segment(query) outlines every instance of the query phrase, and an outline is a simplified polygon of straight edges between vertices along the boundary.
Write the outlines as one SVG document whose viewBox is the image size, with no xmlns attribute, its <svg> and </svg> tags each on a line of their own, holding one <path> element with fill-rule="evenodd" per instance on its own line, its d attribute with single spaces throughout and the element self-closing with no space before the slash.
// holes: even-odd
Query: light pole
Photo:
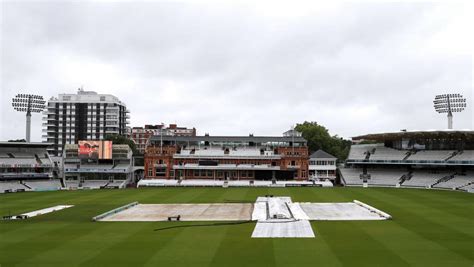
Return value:
<svg viewBox="0 0 474 267">
<path fill-rule="evenodd" d="M 435 99 L 433 100 L 435 111 L 439 113 L 447 113 L 448 123 L 448 129 L 453 129 L 453 113 L 458 112 L 462 112 L 466 107 L 466 98 L 463 97 L 463 95 L 455 93 L 457 94 L 444 94 L 435 96 Z"/>
<path fill-rule="evenodd" d="M 26 112 L 26 141 L 30 143 L 31 121 L 31 112 L 37 113 L 41 113 L 45 106 L 46 101 L 44 101 L 42 96 L 38 95 L 26 94 L 17 94 L 12 100 L 12 105 L 15 110 L 21 112 Z"/>
</svg>

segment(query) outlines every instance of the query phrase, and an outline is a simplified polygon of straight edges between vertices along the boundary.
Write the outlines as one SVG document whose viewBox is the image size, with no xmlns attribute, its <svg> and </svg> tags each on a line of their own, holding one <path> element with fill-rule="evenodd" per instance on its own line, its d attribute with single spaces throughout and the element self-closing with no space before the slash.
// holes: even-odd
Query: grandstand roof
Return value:
<svg viewBox="0 0 474 267">
<path fill-rule="evenodd" d="M 1 142 L 0 143 L 0 147 L 44 147 L 44 148 L 54 145 L 51 143 L 33 142 L 7 142 L 3 141 Z"/>
<path fill-rule="evenodd" d="M 380 133 L 370 134 L 358 136 L 351 138 L 354 140 L 363 140 L 386 141 L 406 139 L 461 139 L 465 140 L 474 141 L 474 130 L 415 130 L 413 131 L 405 131 L 384 133 Z"/>
<path fill-rule="evenodd" d="M 332 155 L 320 149 L 320 150 L 317 151 L 312 154 L 311 154 L 310 158 L 314 158 L 327 159 L 335 159 L 337 158 Z"/>
</svg>

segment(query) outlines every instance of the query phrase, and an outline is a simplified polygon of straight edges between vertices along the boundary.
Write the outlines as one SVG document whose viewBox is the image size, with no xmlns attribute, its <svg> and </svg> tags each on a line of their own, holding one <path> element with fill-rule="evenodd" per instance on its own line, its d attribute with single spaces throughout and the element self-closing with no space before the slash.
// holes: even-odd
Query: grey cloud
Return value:
<svg viewBox="0 0 474 267">
<path fill-rule="evenodd" d="M 403 128 L 444 128 L 446 119 L 432 111 L 431 102 L 434 95 L 451 89 L 461 92 L 471 99 L 470 106 L 464 114 L 455 116 L 455 125 L 461 128 L 472 128 L 472 54 L 460 55 L 455 50 L 437 51 L 426 50 L 432 37 L 446 30 L 445 26 L 458 15 L 448 12 L 438 19 L 437 4 L 425 3 L 346 4 L 335 10 L 299 17 L 276 17 L 268 16 L 248 5 L 145 3 L 85 3 L 75 2 L 65 3 L 52 1 L 33 4 L 8 2 L 3 5 L 2 46 L 1 139 L 23 137 L 24 118 L 9 108 L 9 98 L 19 89 L 41 93 L 48 98 L 62 92 L 72 92 L 83 83 L 87 89 L 116 94 L 131 108 L 131 123 L 135 126 L 147 123 L 171 122 L 196 127 L 200 133 L 223 134 L 279 134 L 292 124 L 306 120 L 318 121 L 328 126 L 332 133 L 347 137 L 366 132 L 396 130 Z M 100 72 L 94 75 L 76 68 L 93 64 L 98 63 Z M 33 137 L 40 140 L 41 124 L 36 116 Z"/>
</svg>

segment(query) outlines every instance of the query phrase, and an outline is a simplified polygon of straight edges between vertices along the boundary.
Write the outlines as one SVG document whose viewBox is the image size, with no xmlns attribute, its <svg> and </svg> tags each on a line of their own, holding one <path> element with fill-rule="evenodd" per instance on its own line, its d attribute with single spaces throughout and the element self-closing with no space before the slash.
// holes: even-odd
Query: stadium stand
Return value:
<svg viewBox="0 0 474 267">
<path fill-rule="evenodd" d="M 107 183 L 105 187 L 108 188 L 124 188 L 126 181 L 127 180 L 115 180 L 113 181 L 112 181 L 108 183 Z"/>
<path fill-rule="evenodd" d="M 373 150 L 374 146 L 375 145 L 352 145 L 349 154 L 348 159 L 355 160 L 362 160 L 366 159 L 368 153 L 366 152 Z"/>
<path fill-rule="evenodd" d="M 366 179 L 368 186 L 392 186 L 460 190 L 469 191 L 474 183 L 474 131 L 460 130 L 408 131 L 404 130 L 399 132 L 362 135 L 352 138 L 354 142 L 372 142 L 376 144 L 355 144 L 351 146 L 350 152 L 344 168 L 339 169 L 340 176 L 342 184 L 349 185 L 364 185 L 360 177 L 364 170 L 369 174 Z"/>
<path fill-rule="evenodd" d="M 362 185 L 363 181 L 360 178 L 361 170 L 356 168 L 339 168 L 342 180 L 342 183 L 346 185 Z"/>
<path fill-rule="evenodd" d="M 64 175 L 66 182 L 66 187 L 70 189 L 88 189 L 111 188 L 124 188 L 127 184 L 132 182 L 133 176 L 133 167 L 132 152 L 128 145 L 113 144 L 111 158 L 103 158 L 89 157 L 85 158 L 78 154 L 78 144 L 66 144 L 64 150 L 63 157 Z"/>
<path fill-rule="evenodd" d="M 61 184 L 59 180 L 27 180 L 23 182 L 26 186 L 27 186 L 33 190 L 38 191 L 48 191 L 59 190 L 62 188 Z"/>
<path fill-rule="evenodd" d="M 16 192 L 23 191 L 29 191 L 32 190 L 19 182 L 20 181 L 3 182 L 0 181 L 0 193 Z"/>
<path fill-rule="evenodd" d="M 379 145 L 373 146 L 369 159 L 375 161 L 382 161 L 399 160 L 403 160 L 407 155 L 408 151 L 395 149 L 386 147 L 382 144 L 383 145 Z"/>
<path fill-rule="evenodd" d="M 447 150 L 449 151 L 441 150 L 426 150 L 422 151 L 418 151 L 414 153 L 411 154 L 407 159 L 407 160 L 416 161 L 444 161 L 450 157 L 452 156 L 455 151 Z"/>
<path fill-rule="evenodd" d="M 465 161 L 473 161 L 474 159 L 474 150 L 466 150 L 464 151 L 460 151 L 454 156 L 448 160 L 448 162 Z"/>
<path fill-rule="evenodd" d="M 371 175 L 367 182 L 369 185 L 384 186 L 397 186 L 400 182 L 402 177 L 408 173 L 406 170 L 400 169 L 392 169 L 376 168 L 371 169 L 367 169 L 367 174 Z M 360 177 L 364 170 L 360 168 L 341 168 L 340 171 L 343 181 L 347 185 L 362 185 L 363 181 Z"/>
<path fill-rule="evenodd" d="M 105 187 L 108 183 L 110 181 L 102 180 L 86 180 L 80 184 L 82 185 L 81 187 L 85 189 L 99 189 Z"/>
<path fill-rule="evenodd" d="M 453 177 L 450 179 L 445 180 L 447 181 L 443 181 L 433 186 L 435 188 L 453 189 L 454 190 L 461 188 L 468 185 L 472 183 L 474 183 L 474 173 L 469 173 L 465 174 L 457 174 Z"/>
<path fill-rule="evenodd" d="M 466 191 L 474 191 L 474 182 L 471 183 L 471 184 L 458 188 L 459 190 Z"/>
<path fill-rule="evenodd" d="M 395 186 L 400 183 L 401 177 L 406 174 L 407 174 L 407 170 L 403 170 L 395 169 L 397 170 L 387 169 L 370 169 L 366 171 L 371 175 L 371 179 L 368 180 L 368 184 L 370 185 L 387 186 Z"/>
<path fill-rule="evenodd" d="M 66 183 L 66 188 L 71 189 L 75 189 L 79 188 L 79 181 L 77 180 L 66 180 L 65 185 Z"/>
<path fill-rule="evenodd" d="M 32 191 L 55 190 L 61 189 L 61 182 L 57 179 L 57 168 L 53 163 L 47 152 L 47 147 L 51 144 L 44 143 L 10 142 L 0 142 L 0 181 L 1 185 L 0 192 Z"/>
<path fill-rule="evenodd" d="M 407 187 L 420 187 L 429 188 L 435 184 L 441 179 L 453 175 L 453 172 L 446 171 L 434 172 L 431 170 L 417 170 L 413 172 L 413 176 L 409 179 L 402 183 L 402 186 Z"/>
</svg>

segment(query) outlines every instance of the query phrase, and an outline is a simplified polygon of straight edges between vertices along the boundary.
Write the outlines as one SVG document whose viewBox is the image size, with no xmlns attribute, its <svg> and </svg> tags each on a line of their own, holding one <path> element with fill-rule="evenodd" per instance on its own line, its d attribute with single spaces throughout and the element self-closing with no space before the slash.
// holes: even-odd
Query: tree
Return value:
<svg viewBox="0 0 474 267">
<path fill-rule="evenodd" d="M 117 134 L 109 134 L 105 136 L 105 140 L 112 141 L 114 145 L 115 144 L 125 144 L 129 146 L 133 153 L 135 155 L 139 154 L 138 150 L 136 149 L 136 145 L 134 141 L 124 136 Z"/>
<path fill-rule="evenodd" d="M 346 160 L 351 146 L 351 141 L 342 138 L 336 135 L 332 137 L 329 133 L 328 129 L 321 125 L 316 122 L 309 122 L 305 121 L 305 122 L 301 124 L 297 124 L 296 130 L 302 133 L 303 137 L 308 141 L 308 146 L 310 153 L 312 153 L 320 149 L 321 149 L 333 155 L 340 160 Z"/>
<path fill-rule="evenodd" d="M 134 141 L 124 136 L 116 134 L 105 135 L 105 140 L 108 140 L 113 142 L 113 144 L 125 144 L 129 146 L 133 153 L 133 157 L 135 158 L 135 166 L 144 166 L 144 162 L 143 155 L 137 150 L 136 145 Z"/>
</svg>

